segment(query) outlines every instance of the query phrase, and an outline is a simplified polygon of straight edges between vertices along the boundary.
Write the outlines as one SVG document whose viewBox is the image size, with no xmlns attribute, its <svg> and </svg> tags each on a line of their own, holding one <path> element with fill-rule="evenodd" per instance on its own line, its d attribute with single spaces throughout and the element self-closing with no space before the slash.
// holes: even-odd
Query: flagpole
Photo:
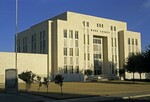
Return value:
<svg viewBox="0 0 150 102">
<path fill-rule="evenodd" d="M 16 23 L 15 36 L 15 67 L 17 70 L 18 65 L 17 67 L 17 40 L 18 28 L 18 0 L 16 0 Z"/>
</svg>

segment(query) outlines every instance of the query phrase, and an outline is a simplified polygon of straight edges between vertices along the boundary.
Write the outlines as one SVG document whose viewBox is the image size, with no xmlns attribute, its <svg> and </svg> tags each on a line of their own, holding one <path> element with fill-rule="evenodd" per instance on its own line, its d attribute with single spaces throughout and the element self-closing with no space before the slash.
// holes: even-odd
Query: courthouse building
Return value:
<svg viewBox="0 0 150 102">
<path fill-rule="evenodd" d="M 42 54 L 46 55 L 47 57 L 44 56 L 46 63 L 44 70 L 46 71 L 46 74 L 53 76 L 59 73 L 64 74 L 69 74 L 67 75 L 75 74 L 84 73 L 84 70 L 91 69 L 94 75 L 104 75 L 102 74 L 111 75 L 118 75 L 119 68 L 122 69 L 127 57 L 132 53 L 141 52 L 141 36 L 139 32 L 128 31 L 126 22 L 119 21 L 88 15 L 71 12 L 66 12 L 61 14 L 35 25 L 26 30 L 19 33 L 17 39 L 17 50 L 19 54 L 27 54 L 32 53 L 36 55 L 40 56 Z M 38 65 L 41 57 L 36 57 Z M 28 62 L 28 64 L 33 57 L 31 59 L 24 61 L 24 63 Z M 36 70 L 36 67 L 31 69 Z M 37 69 L 39 73 L 41 71 Z M 19 65 L 19 58 L 18 63 Z"/>
</svg>

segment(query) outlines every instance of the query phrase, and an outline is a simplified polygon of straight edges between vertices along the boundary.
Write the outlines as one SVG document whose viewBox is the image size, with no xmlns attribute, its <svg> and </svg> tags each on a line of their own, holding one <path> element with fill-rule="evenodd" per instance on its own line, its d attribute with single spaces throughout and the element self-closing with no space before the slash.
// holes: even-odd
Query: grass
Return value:
<svg viewBox="0 0 150 102">
<path fill-rule="evenodd" d="M 29 92 L 29 93 L 36 94 L 45 95 L 43 96 L 50 97 L 55 99 L 59 99 L 74 98 L 81 97 L 104 96 L 119 94 L 137 93 L 138 92 L 150 92 L 150 83 L 140 82 L 133 84 L 131 83 L 133 82 L 123 81 L 110 81 L 106 82 L 64 82 L 63 89 L 63 95 L 60 94 L 60 87 L 57 85 L 51 82 L 49 85 L 49 92 L 47 93 L 46 87 L 42 86 L 39 93 L 37 93 L 38 85 L 36 84 L 32 84 L 32 86 Z M 19 85 L 19 90 L 24 92 L 25 88 L 25 84 L 21 83 Z"/>
</svg>

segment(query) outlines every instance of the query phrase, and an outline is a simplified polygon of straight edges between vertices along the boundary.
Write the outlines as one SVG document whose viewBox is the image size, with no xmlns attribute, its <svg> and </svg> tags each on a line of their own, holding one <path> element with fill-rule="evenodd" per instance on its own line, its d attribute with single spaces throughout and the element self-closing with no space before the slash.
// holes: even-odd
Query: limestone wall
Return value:
<svg viewBox="0 0 150 102">
<path fill-rule="evenodd" d="M 47 74 L 47 54 L 36 54 L 22 53 L 18 53 L 17 56 L 18 74 L 24 71 L 29 70 L 30 72 L 30 70 L 36 74 L 40 75 L 41 76 L 46 76 Z M 15 61 L 16 61 L 15 57 L 15 53 L 11 52 L 0 52 L 0 83 L 4 83 L 5 81 L 5 69 L 15 68 Z"/>
</svg>

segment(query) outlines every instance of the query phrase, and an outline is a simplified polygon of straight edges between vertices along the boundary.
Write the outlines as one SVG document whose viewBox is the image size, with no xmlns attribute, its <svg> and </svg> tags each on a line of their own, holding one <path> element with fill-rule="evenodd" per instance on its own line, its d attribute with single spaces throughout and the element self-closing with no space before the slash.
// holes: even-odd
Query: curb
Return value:
<svg viewBox="0 0 150 102">
<path fill-rule="evenodd" d="M 137 98 L 146 97 L 150 96 L 150 94 L 147 94 L 143 95 L 139 95 L 126 97 L 122 97 L 122 99 L 132 99 Z"/>
</svg>

